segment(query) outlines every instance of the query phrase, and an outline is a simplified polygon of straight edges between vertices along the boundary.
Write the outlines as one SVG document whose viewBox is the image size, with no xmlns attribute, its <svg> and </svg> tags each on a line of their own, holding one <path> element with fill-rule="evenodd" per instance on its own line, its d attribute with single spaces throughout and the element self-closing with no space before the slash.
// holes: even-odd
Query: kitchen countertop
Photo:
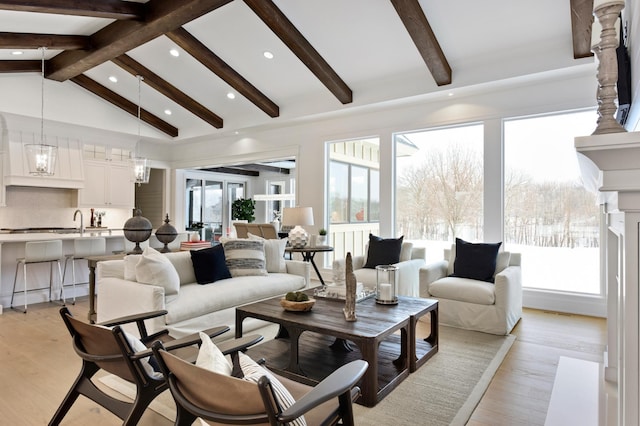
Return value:
<svg viewBox="0 0 640 426">
<path fill-rule="evenodd" d="M 35 241 L 43 241 L 60 239 L 63 240 L 72 240 L 78 238 L 85 238 L 99 236 L 107 238 L 124 238 L 123 230 L 104 230 L 98 231 L 92 230 L 90 231 L 86 231 L 81 234 L 79 232 L 71 233 L 58 233 L 54 232 L 32 233 L 8 234 L 4 233 L 0 233 L 0 243 L 24 242 Z"/>
</svg>

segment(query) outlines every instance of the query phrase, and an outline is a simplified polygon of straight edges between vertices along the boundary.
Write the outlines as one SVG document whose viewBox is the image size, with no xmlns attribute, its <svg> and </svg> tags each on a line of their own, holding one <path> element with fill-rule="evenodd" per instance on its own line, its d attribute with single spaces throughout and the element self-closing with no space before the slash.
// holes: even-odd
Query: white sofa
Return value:
<svg viewBox="0 0 640 426">
<path fill-rule="evenodd" d="M 290 291 L 300 290 L 308 287 L 310 280 L 310 264 L 302 261 L 286 260 L 286 273 L 269 273 L 263 276 L 243 276 L 225 279 L 203 285 L 197 283 L 189 251 L 165 253 L 177 272 L 180 282 L 179 288 L 175 294 L 168 294 L 164 287 L 157 285 L 144 284 L 130 279 L 125 279 L 125 260 L 114 260 L 98 262 L 96 270 L 97 304 L 97 321 L 101 322 L 123 316 L 144 312 L 167 309 L 168 314 L 147 322 L 147 328 L 150 333 L 166 328 L 172 337 L 179 338 L 206 328 L 223 325 L 229 326 L 232 331 L 221 336 L 227 339 L 234 337 L 235 325 L 235 307 L 241 305 L 285 294 Z M 250 332 L 265 326 L 265 322 L 253 319 L 246 319 L 243 324 L 243 332 Z M 138 330 L 127 330 L 136 334 Z"/>
<path fill-rule="evenodd" d="M 516 324 L 522 315 L 521 257 L 519 253 L 499 252 L 494 283 L 465 278 L 454 277 L 450 276 L 453 270 L 450 257 L 453 251 L 445 248 L 444 260 L 423 267 L 420 271 L 420 297 L 433 298 L 439 300 L 439 324 L 500 335 L 507 335 Z"/>
<path fill-rule="evenodd" d="M 398 268 L 396 280 L 397 280 L 397 291 L 398 295 L 414 297 L 419 297 L 419 277 L 420 269 L 426 265 L 426 251 L 424 247 L 413 247 L 412 242 L 403 242 L 400 257 L 400 262 L 393 264 Z M 376 285 L 376 269 L 364 268 L 366 261 L 366 256 L 362 255 L 352 257 L 353 270 L 357 281 L 362 283 L 365 288 L 371 289 L 375 289 Z M 338 281 L 339 277 L 344 280 L 345 259 L 336 259 L 333 263 L 333 268 L 334 280 Z"/>
</svg>

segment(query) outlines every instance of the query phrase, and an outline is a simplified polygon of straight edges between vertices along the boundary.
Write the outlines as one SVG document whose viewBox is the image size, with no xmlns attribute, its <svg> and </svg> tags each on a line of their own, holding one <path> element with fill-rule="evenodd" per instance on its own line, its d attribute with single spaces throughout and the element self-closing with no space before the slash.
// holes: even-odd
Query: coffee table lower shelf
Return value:
<svg viewBox="0 0 640 426">
<path fill-rule="evenodd" d="M 261 344 L 249 349 L 247 354 L 254 359 L 264 358 L 269 369 L 283 376 L 299 382 L 305 383 L 313 386 L 328 376 L 339 367 L 351 361 L 363 358 L 359 348 L 350 341 L 349 346 L 354 350 L 348 351 L 332 348 L 335 338 L 312 332 L 306 331 L 300 336 L 299 353 L 299 365 L 302 375 L 287 371 L 289 359 L 290 342 L 288 338 L 278 338 Z M 376 394 L 376 402 L 381 400 L 387 395 L 409 375 L 409 366 L 403 365 L 401 358 L 401 334 L 393 334 L 381 342 L 378 353 L 378 388 Z M 416 356 L 424 363 L 437 352 L 437 347 L 421 339 L 416 341 Z M 357 402 L 363 405 L 376 405 L 371 401 L 363 401 L 361 397 Z"/>
</svg>

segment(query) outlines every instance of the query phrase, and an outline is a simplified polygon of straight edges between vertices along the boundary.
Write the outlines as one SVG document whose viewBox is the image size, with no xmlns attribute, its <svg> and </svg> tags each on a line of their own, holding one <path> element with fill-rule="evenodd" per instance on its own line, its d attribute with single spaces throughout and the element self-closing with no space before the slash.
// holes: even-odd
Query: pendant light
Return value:
<svg viewBox="0 0 640 426">
<path fill-rule="evenodd" d="M 134 155 L 132 159 L 133 167 L 133 178 L 135 183 L 140 184 L 149 182 L 150 172 L 150 167 L 147 158 L 139 156 L 138 148 L 141 140 L 140 132 L 141 120 L 141 83 L 143 79 L 142 75 L 137 75 L 138 83 L 138 105 L 137 109 L 138 129 L 138 139 L 135 146 Z"/>
<path fill-rule="evenodd" d="M 39 176 L 52 176 L 55 172 L 55 165 L 57 154 L 57 146 L 49 145 L 45 143 L 44 128 L 44 92 L 45 70 L 45 47 L 42 47 L 41 68 L 41 112 L 40 135 L 40 144 L 26 144 L 24 147 L 30 175 Z"/>
</svg>

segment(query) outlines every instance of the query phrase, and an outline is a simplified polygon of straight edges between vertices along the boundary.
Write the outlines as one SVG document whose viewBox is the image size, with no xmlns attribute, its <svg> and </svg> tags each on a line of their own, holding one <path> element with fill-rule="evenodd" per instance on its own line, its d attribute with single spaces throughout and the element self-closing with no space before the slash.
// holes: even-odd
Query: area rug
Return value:
<svg viewBox="0 0 640 426">
<path fill-rule="evenodd" d="M 465 425 L 490 383 L 492 378 L 514 342 L 515 335 L 499 336 L 441 326 L 439 348 L 438 353 L 414 373 L 410 375 L 384 399 L 374 407 L 368 408 L 355 404 L 354 409 L 357 425 L 364 426 L 385 424 L 406 425 L 427 424 L 431 426 L 444 425 Z M 171 420 L 175 419 L 175 405 L 168 390 L 151 403 L 151 409 Z M 99 379 L 103 384 L 123 395 L 132 398 L 134 390 L 131 385 L 112 375 L 107 375 Z"/>
<path fill-rule="evenodd" d="M 440 326 L 439 345 L 439 352 L 415 372 L 411 374 L 395 389 L 373 408 L 367 408 L 356 404 L 354 408 L 357 425 L 364 426 L 385 424 L 402 425 L 413 425 L 422 424 L 431 426 L 444 425 L 462 425 L 466 424 L 489 385 L 493 377 L 515 340 L 515 335 L 499 336 L 448 327 Z"/>
</svg>

